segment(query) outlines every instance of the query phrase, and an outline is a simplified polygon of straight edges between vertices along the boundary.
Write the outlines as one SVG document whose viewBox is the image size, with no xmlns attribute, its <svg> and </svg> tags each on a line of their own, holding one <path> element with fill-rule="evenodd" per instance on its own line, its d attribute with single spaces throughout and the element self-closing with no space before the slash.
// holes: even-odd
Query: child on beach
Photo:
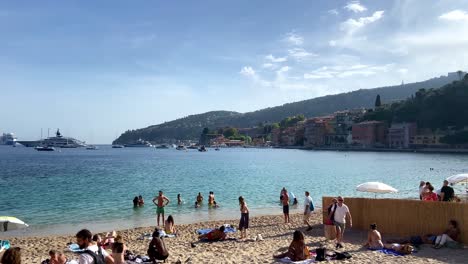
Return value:
<svg viewBox="0 0 468 264">
<path fill-rule="evenodd" d="M 277 259 L 281 259 L 287 257 L 289 257 L 291 261 L 301 261 L 307 259 L 310 255 L 308 248 L 305 244 L 304 234 L 301 231 L 297 230 L 293 233 L 293 240 L 290 245 L 287 252 L 277 255 L 272 256 Z"/>
<path fill-rule="evenodd" d="M 239 225 L 239 229 L 241 232 L 241 239 L 245 239 L 246 237 L 246 229 L 248 229 L 249 223 L 249 210 L 246 203 L 244 198 L 241 195 L 239 198 L 239 203 L 240 207 L 241 217 Z"/>
</svg>

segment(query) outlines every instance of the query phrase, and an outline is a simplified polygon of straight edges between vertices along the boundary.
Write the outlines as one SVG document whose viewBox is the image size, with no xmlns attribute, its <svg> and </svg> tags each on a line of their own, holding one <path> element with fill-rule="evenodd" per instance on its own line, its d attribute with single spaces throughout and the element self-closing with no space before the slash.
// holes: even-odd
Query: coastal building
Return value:
<svg viewBox="0 0 468 264">
<path fill-rule="evenodd" d="M 446 147 L 447 145 L 441 142 L 441 138 L 442 138 L 446 135 L 444 134 L 430 133 L 427 133 L 423 134 L 418 134 L 414 136 L 410 137 L 410 141 L 409 144 L 411 148 L 429 148 L 433 147 L 437 148 Z"/>
<path fill-rule="evenodd" d="M 331 116 L 324 117 L 319 117 L 306 120 L 305 124 L 304 135 L 304 147 L 319 147 L 325 145 L 326 141 L 326 136 L 332 133 L 332 128 L 329 122 L 335 117 Z"/>
<path fill-rule="evenodd" d="M 417 127 L 416 123 L 395 123 L 391 125 L 391 126 L 388 130 L 388 143 L 390 148 L 409 148 L 411 138 L 414 137 L 417 131 Z"/>
<path fill-rule="evenodd" d="M 353 144 L 360 145 L 364 147 L 385 147 L 387 144 L 387 127 L 386 123 L 379 121 L 367 121 L 359 123 L 352 125 L 352 138 Z"/>
<path fill-rule="evenodd" d="M 352 143 L 352 137 L 351 133 L 352 129 L 352 126 L 357 115 L 352 112 L 348 111 L 340 111 L 334 113 L 334 118 L 329 122 L 331 129 L 326 137 L 326 145 L 337 147 L 342 147 L 348 145 Z M 358 111 L 357 113 L 362 113 Z"/>
</svg>

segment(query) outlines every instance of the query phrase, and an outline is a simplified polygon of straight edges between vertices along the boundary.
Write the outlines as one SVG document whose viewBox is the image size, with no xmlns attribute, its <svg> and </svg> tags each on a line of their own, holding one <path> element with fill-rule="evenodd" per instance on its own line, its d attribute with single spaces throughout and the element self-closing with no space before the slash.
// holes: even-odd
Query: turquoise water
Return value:
<svg viewBox="0 0 468 264">
<path fill-rule="evenodd" d="M 350 152 L 312 151 L 273 149 L 247 149 L 237 148 L 201 153 L 195 150 L 179 151 L 172 149 L 135 148 L 115 149 L 102 145 L 99 150 L 63 149 L 59 152 L 38 152 L 31 148 L 18 148 L 0 146 L 0 215 L 9 215 L 18 217 L 31 225 L 31 230 L 66 230 L 81 225 L 96 225 L 102 228 L 117 227 L 124 228 L 154 224 L 155 207 L 150 203 L 153 196 L 162 189 L 171 201 L 165 211 L 186 222 L 233 217 L 238 218 L 237 196 L 244 195 L 253 213 L 281 213 L 278 203 L 280 189 L 284 186 L 294 193 L 302 204 L 304 190 L 309 190 L 313 199 L 319 205 L 323 195 L 370 196 L 375 195 L 355 192 L 355 186 L 366 181 L 382 181 L 400 190 L 399 194 L 379 195 L 379 197 L 417 197 L 419 180 L 429 180 L 437 187 L 441 186 L 443 179 L 453 174 L 468 171 L 468 156 L 444 154 Z M 196 195 L 201 191 L 207 201 L 208 191 L 214 191 L 221 208 L 209 209 L 205 206 L 198 209 L 192 208 Z M 133 197 L 141 194 L 147 203 L 143 208 L 133 209 L 132 202 Z M 186 203 L 177 207 L 176 197 L 179 192 Z"/>
</svg>

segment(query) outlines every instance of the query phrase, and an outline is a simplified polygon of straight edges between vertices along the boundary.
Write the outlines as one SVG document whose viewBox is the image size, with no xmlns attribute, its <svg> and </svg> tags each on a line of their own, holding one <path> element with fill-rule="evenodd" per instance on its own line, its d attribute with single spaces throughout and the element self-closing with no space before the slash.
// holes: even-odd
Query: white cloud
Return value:
<svg viewBox="0 0 468 264">
<path fill-rule="evenodd" d="M 241 69 L 240 74 L 241 74 L 247 77 L 252 77 L 256 76 L 256 72 L 254 70 L 251 66 L 245 66 Z"/>
<path fill-rule="evenodd" d="M 290 56 L 296 59 L 297 60 L 305 59 L 307 57 L 314 56 L 318 56 L 317 54 L 311 53 L 302 48 L 292 48 L 294 49 L 289 49 L 288 52 L 289 56 Z"/>
<path fill-rule="evenodd" d="M 468 21 L 468 14 L 466 11 L 457 9 L 447 13 L 445 13 L 439 16 L 439 19 L 443 20 L 454 21 Z"/>
<path fill-rule="evenodd" d="M 279 74 L 281 74 L 287 72 L 291 69 L 289 66 L 284 66 L 280 68 L 277 72 Z"/>
<path fill-rule="evenodd" d="M 264 58 L 272 62 L 276 63 L 280 62 L 284 62 L 288 59 L 285 57 L 280 57 L 276 58 L 271 54 L 268 55 Z"/>
<path fill-rule="evenodd" d="M 303 44 L 304 42 L 304 41 L 303 37 L 294 32 L 289 32 L 291 33 L 288 33 L 285 39 L 285 41 L 293 45 L 298 45 L 298 46 Z"/>
<path fill-rule="evenodd" d="M 341 23 L 340 28 L 342 31 L 346 31 L 348 34 L 352 34 L 359 29 L 371 23 L 375 22 L 379 20 L 383 17 L 384 11 L 375 11 L 372 16 L 366 17 L 362 17 L 356 20 L 351 18 Z"/>
<path fill-rule="evenodd" d="M 348 3 L 345 7 L 344 5 L 344 9 L 346 9 L 353 12 L 357 13 L 366 11 L 368 9 L 365 6 L 361 5 L 359 1 L 350 1 L 352 2 L 348 2 Z"/>
<path fill-rule="evenodd" d="M 327 13 L 334 15 L 339 15 L 339 13 L 337 9 L 332 9 L 327 11 L 329 12 Z"/>
<path fill-rule="evenodd" d="M 397 70 L 399 73 L 404 75 L 408 73 L 408 69 L 404 68 L 399 69 Z"/>
<path fill-rule="evenodd" d="M 372 65 L 356 64 L 354 65 L 338 65 L 329 67 L 325 66 L 304 74 L 304 79 L 322 79 L 341 78 L 345 78 L 355 76 L 365 76 L 365 77 L 373 75 L 384 72 L 387 72 L 394 67 L 394 64 L 376 65 Z"/>
<path fill-rule="evenodd" d="M 276 64 L 270 63 L 264 63 L 262 66 L 262 68 L 269 69 L 274 69 L 278 67 Z"/>
<path fill-rule="evenodd" d="M 331 40 L 328 42 L 329 46 L 333 47 L 337 45 L 337 42 L 335 40 Z"/>
</svg>

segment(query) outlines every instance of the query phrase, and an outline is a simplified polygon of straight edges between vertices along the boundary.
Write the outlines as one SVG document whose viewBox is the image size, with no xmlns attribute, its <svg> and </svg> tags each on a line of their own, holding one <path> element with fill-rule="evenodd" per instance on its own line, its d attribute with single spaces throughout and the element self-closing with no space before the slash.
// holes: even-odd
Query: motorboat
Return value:
<svg viewBox="0 0 468 264">
<path fill-rule="evenodd" d="M 36 141 L 16 141 L 19 143 L 27 147 L 39 147 L 46 146 L 60 148 L 71 148 L 86 147 L 85 141 L 81 141 L 74 138 L 69 137 L 65 137 L 60 133 L 59 129 L 57 129 L 55 137 L 49 137 L 45 139 Z"/>
<path fill-rule="evenodd" d="M 94 145 L 89 145 L 85 148 L 88 150 L 98 150 L 98 147 Z"/>
<path fill-rule="evenodd" d="M 189 147 L 186 148 L 191 149 L 198 149 L 197 145 L 193 144 L 194 145 L 190 145 Z"/>
<path fill-rule="evenodd" d="M 178 150 L 187 150 L 187 148 L 183 145 L 179 145 L 175 148 Z"/>
<path fill-rule="evenodd" d="M 157 149 L 168 149 L 169 147 L 167 145 L 164 144 L 156 146 Z"/>
<path fill-rule="evenodd" d="M 201 152 L 205 152 L 208 150 L 204 147 L 206 146 L 200 146 L 202 147 L 198 148 L 198 151 Z"/>
<path fill-rule="evenodd" d="M 124 148 L 124 145 L 117 144 L 113 144 L 112 147 L 113 148 Z"/>
<path fill-rule="evenodd" d="M 55 151 L 55 148 L 51 146 L 37 146 L 34 148 L 38 151 Z"/>
<path fill-rule="evenodd" d="M 152 145 L 147 141 L 145 141 L 140 138 L 141 139 L 139 139 L 135 142 L 133 143 L 123 145 L 126 147 L 152 147 Z"/>
</svg>

